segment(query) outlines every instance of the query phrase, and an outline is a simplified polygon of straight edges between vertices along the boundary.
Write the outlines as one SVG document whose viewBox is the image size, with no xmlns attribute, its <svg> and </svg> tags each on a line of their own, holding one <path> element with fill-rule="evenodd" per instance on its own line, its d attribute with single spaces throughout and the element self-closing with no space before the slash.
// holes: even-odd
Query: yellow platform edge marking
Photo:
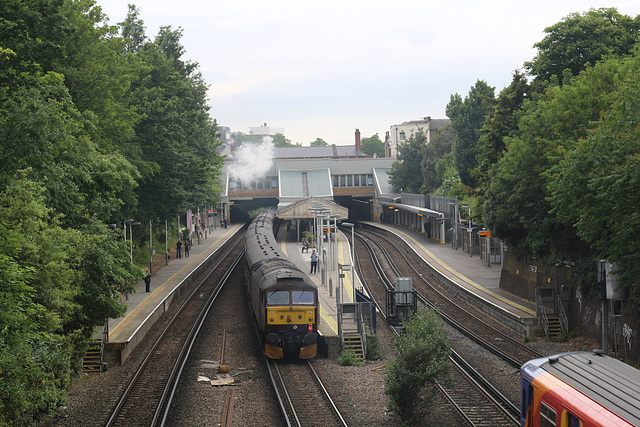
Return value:
<svg viewBox="0 0 640 427">
<path fill-rule="evenodd" d="M 528 308 L 516 303 L 511 301 L 492 291 L 475 282 L 463 275 L 459 273 L 444 263 L 440 262 L 439 258 L 426 248 L 419 242 L 409 235 L 404 233 L 402 233 L 405 237 L 411 240 L 418 245 L 431 257 L 436 260 L 447 270 L 465 282 L 477 289 L 488 294 L 497 299 L 511 306 L 527 313 L 534 316 L 536 315 L 536 312 Z"/>
<path fill-rule="evenodd" d="M 333 331 L 333 332 L 337 334 L 338 329 L 337 325 L 337 321 L 331 317 L 321 304 L 319 304 L 319 308 L 321 317 L 324 323 L 328 325 Z"/>
<path fill-rule="evenodd" d="M 133 314 L 139 311 L 143 308 L 151 304 L 149 298 L 168 285 L 174 278 L 176 276 L 180 274 L 194 262 L 196 262 L 205 255 L 207 255 L 207 251 L 205 250 L 179 270 L 160 286 L 155 290 L 148 295 L 141 303 L 132 310 L 123 318 L 121 322 L 116 325 L 113 329 L 109 331 L 109 335 L 113 334 L 118 330 L 121 325 L 129 323 L 133 317 Z M 215 245 L 218 240 L 221 240 L 238 228 L 238 225 L 231 228 L 226 232 L 215 242 L 211 246 Z"/>
</svg>

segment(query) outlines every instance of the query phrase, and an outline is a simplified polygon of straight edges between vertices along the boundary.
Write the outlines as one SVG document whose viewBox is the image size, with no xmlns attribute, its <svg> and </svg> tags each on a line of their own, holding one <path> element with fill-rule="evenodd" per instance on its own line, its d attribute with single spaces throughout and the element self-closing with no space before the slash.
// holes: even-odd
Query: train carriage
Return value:
<svg viewBox="0 0 640 427">
<path fill-rule="evenodd" d="M 275 213 L 274 209 L 267 209 L 259 214 L 251 223 L 245 236 L 245 269 L 250 302 L 260 331 L 265 353 L 268 357 L 276 359 L 289 358 L 305 359 L 314 357 L 317 352 L 317 310 L 318 302 L 317 287 L 304 272 L 291 262 L 279 248 L 274 235 L 273 228 Z"/>
<path fill-rule="evenodd" d="M 599 426 L 640 426 L 640 371 L 616 359 L 607 356 L 597 350 L 593 352 L 571 352 L 532 360 L 521 367 L 522 387 L 521 426 L 565 426 L 576 427 Z"/>
</svg>

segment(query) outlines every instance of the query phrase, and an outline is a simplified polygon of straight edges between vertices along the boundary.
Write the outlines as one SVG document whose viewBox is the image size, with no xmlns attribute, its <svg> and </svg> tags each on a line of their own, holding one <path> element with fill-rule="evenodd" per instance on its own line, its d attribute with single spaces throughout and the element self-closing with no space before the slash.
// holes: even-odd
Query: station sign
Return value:
<svg viewBox="0 0 640 427">
<path fill-rule="evenodd" d="M 489 231 L 480 231 L 479 234 L 480 237 L 491 237 L 491 232 Z"/>
</svg>

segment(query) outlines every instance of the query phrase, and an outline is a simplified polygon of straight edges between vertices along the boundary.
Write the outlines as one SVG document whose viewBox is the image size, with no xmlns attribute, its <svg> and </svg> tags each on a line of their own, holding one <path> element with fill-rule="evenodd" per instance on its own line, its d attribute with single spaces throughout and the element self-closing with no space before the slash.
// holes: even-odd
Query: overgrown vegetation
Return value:
<svg viewBox="0 0 640 427">
<path fill-rule="evenodd" d="M 183 60 L 182 31 L 163 26 L 153 40 L 148 39 L 136 8 L 131 6 L 126 21 L 112 27 L 93 0 L 63 0 L 41 1 L 7 0 L 0 2 L 0 129 L 2 144 L 0 152 L 0 419 L 0 425 L 32 425 L 65 402 L 65 393 L 78 369 L 87 342 L 105 318 L 118 318 L 126 310 L 119 298 L 143 277 L 144 270 L 130 261 L 131 233 L 124 243 L 124 220 L 132 219 L 153 230 L 154 241 L 164 243 L 166 218 L 170 235 L 176 236 L 176 217 L 188 207 L 214 203 L 218 196 L 218 181 L 222 160 L 217 153 L 216 127 L 207 113 L 207 86 L 198 71 L 197 64 Z M 149 233 L 134 229 L 134 254 L 149 254 Z"/>
<path fill-rule="evenodd" d="M 384 358 L 384 355 L 381 349 L 379 340 L 377 335 L 367 335 L 367 341 L 366 360 L 379 360 Z"/>
<path fill-rule="evenodd" d="M 388 409 L 397 415 L 400 423 L 408 426 L 417 425 L 429 409 L 429 405 L 437 390 L 436 381 L 449 382 L 449 376 L 447 372 L 449 364 L 450 347 L 446 333 L 442 328 L 435 312 L 429 310 L 421 309 L 404 322 L 405 333 L 395 340 L 397 356 L 388 367 L 385 382 L 385 393 L 389 396 Z"/>
<path fill-rule="evenodd" d="M 349 350 L 343 350 L 337 360 L 340 366 L 364 366 L 365 362 L 358 357 L 353 351 Z"/>
</svg>

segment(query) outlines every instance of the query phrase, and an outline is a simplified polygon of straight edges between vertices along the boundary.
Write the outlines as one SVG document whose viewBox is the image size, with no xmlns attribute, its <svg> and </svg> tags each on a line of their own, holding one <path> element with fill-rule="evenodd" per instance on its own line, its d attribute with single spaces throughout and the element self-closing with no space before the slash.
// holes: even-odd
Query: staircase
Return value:
<svg viewBox="0 0 640 427">
<path fill-rule="evenodd" d="M 82 372 L 89 373 L 97 373 L 101 372 L 102 362 L 102 340 L 96 340 L 91 343 L 88 347 L 85 355 L 83 358 L 83 365 Z"/>
<path fill-rule="evenodd" d="M 562 328 L 560 318 L 558 315 L 552 314 L 547 314 L 548 328 L 548 338 L 551 340 L 557 339 L 562 333 Z"/>
<path fill-rule="evenodd" d="M 345 351 L 349 351 L 355 355 L 359 360 L 365 360 L 364 347 L 360 335 L 356 334 L 349 334 L 343 336 L 343 347 Z"/>
</svg>

